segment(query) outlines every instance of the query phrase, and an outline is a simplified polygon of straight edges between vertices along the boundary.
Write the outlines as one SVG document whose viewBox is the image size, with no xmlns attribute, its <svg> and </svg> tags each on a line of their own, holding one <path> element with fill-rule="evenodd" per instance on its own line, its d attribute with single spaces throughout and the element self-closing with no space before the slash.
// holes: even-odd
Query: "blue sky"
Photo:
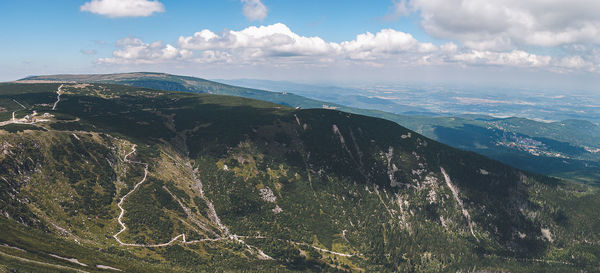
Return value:
<svg viewBox="0 0 600 273">
<path fill-rule="evenodd" d="M 173 0 L 63 0 L 59 1 L 22 0 L 0 2 L 0 36 L 0 80 L 13 80 L 27 75 L 65 73 L 102 73 L 132 71 L 158 71 L 212 78 L 256 78 L 310 82 L 395 81 L 464 81 L 499 83 L 513 80 L 524 85 L 560 84 L 565 87 L 593 89 L 597 85 L 600 71 L 600 4 L 591 0 L 553 1 L 540 5 L 539 1 L 421 0 L 338 1 L 238 0 L 191 1 Z"/>
</svg>

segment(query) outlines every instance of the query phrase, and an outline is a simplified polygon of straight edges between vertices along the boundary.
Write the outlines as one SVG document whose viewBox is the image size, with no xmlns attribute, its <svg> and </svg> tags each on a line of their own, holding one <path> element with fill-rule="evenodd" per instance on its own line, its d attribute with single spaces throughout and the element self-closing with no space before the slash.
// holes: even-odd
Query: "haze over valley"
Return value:
<svg viewBox="0 0 600 273">
<path fill-rule="evenodd" d="M 592 91 L 537 89 L 532 88 L 500 87 L 469 85 L 419 83 L 407 84 L 387 84 L 375 83 L 342 87 L 329 85 L 314 85 L 280 81 L 254 80 L 215 80 L 221 82 L 241 86 L 279 92 L 288 92 L 311 98 L 335 103 L 347 106 L 381 110 L 398 114 L 443 116 L 485 115 L 500 118 L 517 117 L 546 122 L 554 122 L 570 119 L 576 119 L 587 120 L 597 124 L 600 122 L 600 95 Z"/>
</svg>

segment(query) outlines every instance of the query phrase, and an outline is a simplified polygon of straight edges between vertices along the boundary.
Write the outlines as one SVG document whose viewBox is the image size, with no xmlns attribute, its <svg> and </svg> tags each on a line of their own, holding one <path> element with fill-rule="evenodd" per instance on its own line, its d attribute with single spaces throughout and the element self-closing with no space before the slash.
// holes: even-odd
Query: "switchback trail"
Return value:
<svg viewBox="0 0 600 273">
<path fill-rule="evenodd" d="M 146 181 L 148 174 L 148 164 L 146 163 L 131 160 L 128 158 L 136 152 L 136 145 L 133 145 L 130 152 L 124 157 L 124 161 L 131 164 L 138 164 L 144 166 L 144 176 L 128 193 L 121 198 L 117 205 L 121 211 L 117 220 L 122 229 L 112 236 L 121 246 L 144 247 L 154 248 L 168 246 L 178 242 L 185 244 L 193 244 L 207 242 L 213 242 L 225 240 L 232 240 L 244 245 L 249 250 L 257 255 L 261 260 L 272 260 L 274 259 L 258 248 L 248 244 L 242 239 L 251 238 L 259 239 L 267 237 L 255 236 L 243 236 L 230 233 L 227 227 L 221 223 L 220 219 L 217 214 L 211 201 L 204 194 L 202 182 L 197 175 L 197 169 L 193 168 L 190 161 L 185 163 L 193 172 L 193 178 L 202 198 L 206 203 L 209 209 L 209 217 L 221 230 L 224 236 L 216 238 L 208 238 L 188 241 L 185 234 L 181 234 L 176 236 L 166 243 L 158 244 L 145 244 L 125 243 L 119 239 L 119 235 L 128 229 L 122 219 L 126 211 L 123 206 L 128 197 L 132 194 Z M 313 246 L 309 244 L 296 242 L 289 240 L 276 239 L 279 241 L 285 242 L 290 244 L 306 246 L 322 252 L 345 257 L 362 256 L 358 254 L 350 254 L 337 252 Z"/>
<path fill-rule="evenodd" d="M 246 246 L 251 252 L 255 251 L 259 258 L 265 260 L 272 260 L 273 258 L 267 255 L 261 250 L 244 242 L 240 237 L 234 234 L 230 234 L 227 228 L 221 224 L 220 220 L 212 207 L 212 203 L 205 198 L 202 189 L 202 185 L 199 179 L 195 179 L 201 192 L 202 197 L 211 208 L 211 217 L 221 229 L 227 237 L 211 238 L 189 241 L 186 240 L 186 235 L 183 233 L 174 237 L 168 242 L 160 244 L 144 244 L 124 243 L 119 238 L 120 234 L 127 230 L 127 227 L 122 219 L 126 211 L 123 207 L 123 204 L 129 196 L 133 193 L 146 181 L 148 174 L 148 164 L 141 162 L 129 160 L 128 157 L 136 152 L 136 145 L 133 145 L 131 151 L 124 157 L 124 161 L 131 164 L 138 164 L 144 166 L 144 177 L 135 185 L 133 189 L 123 196 L 117 205 L 121 211 L 117 219 L 121 229 L 121 230 L 112 236 L 121 246 L 146 247 L 161 247 L 168 246 L 176 242 L 180 242 L 184 244 L 191 244 L 212 241 L 218 241 L 228 239 L 238 242 Z"/>
<path fill-rule="evenodd" d="M 175 237 L 170 241 L 166 243 L 160 244 L 137 244 L 125 243 L 120 240 L 119 237 L 120 234 L 127 230 L 127 226 L 125 224 L 122 219 L 126 211 L 123 207 L 123 204 L 129 196 L 133 193 L 146 181 L 148 174 L 148 165 L 149 164 L 130 160 L 127 158 L 136 152 L 136 145 L 133 145 L 131 151 L 124 157 L 124 161 L 131 164 L 139 164 L 144 166 L 144 175 L 142 179 L 138 183 L 134 185 L 133 189 L 123 196 L 117 205 L 121 211 L 117 219 L 119 224 L 121 227 L 120 231 L 113 235 L 113 237 L 120 245 L 125 246 L 153 247 L 167 246 L 178 240 L 180 237 L 185 243 L 185 235 L 183 234 L 179 235 Z"/>
</svg>

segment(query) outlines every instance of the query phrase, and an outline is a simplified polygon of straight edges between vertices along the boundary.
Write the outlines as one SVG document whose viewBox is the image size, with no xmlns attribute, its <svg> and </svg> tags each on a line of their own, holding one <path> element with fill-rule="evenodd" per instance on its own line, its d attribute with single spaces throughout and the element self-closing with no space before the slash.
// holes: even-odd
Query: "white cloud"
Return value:
<svg viewBox="0 0 600 273">
<path fill-rule="evenodd" d="M 189 50 L 217 52 L 226 52 L 229 60 L 234 60 L 240 63 L 265 61 L 272 62 L 300 62 L 311 63 L 330 62 L 334 59 L 359 61 L 387 60 L 387 57 L 405 56 L 410 53 L 421 54 L 433 52 L 439 49 L 431 43 L 420 43 L 410 34 L 390 29 L 384 29 L 374 34 L 369 32 L 357 35 L 354 40 L 338 43 L 328 42 L 319 37 L 311 37 L 301 36 L 293 32 L 284 24 L 278 23 L 271 25 L 257 27 L 252 26 L 239 31 L 228 31 L 218 34 L 206 29 L 189 36 L 181 36 L 178 40 L 179 47 Z"/>
<path fill-rule="evenodd" d="M 420 43 L 410 34 L 390 29 L 384 29 L 374 34 L 369 32 L 357 35 L 354 40 L 341 42 L 340 45 L 346 58 L 354 60 L 364 60 L 386 62 L 390 61 L 394 62 L 398 62 L 402 59 L 406 60 L 408 59 L 419 58 L 422 53 L 429 53 L 437 50 L 436 46 L 430 43 Z"/>
<path fill-rule="evenodd" d="M 467 47 L 472 49 L 481 50 L 509 50 L 515 48 L 510 38 L 503 36 L 497 36 L 488 39 L 466 40 L 463 44 Z"/>
<path fill-rule="evenodd" d="M 112 57 L 98 59 L 98 63 L 111 64 L 155 64 L 166 63 L 179 64 L 183 63 L 194 64 L 260 65 L 274 67 L 301 65 L 319 67 L 354 65 L 376 67 L 396 66 L 413 67 L 436 65 L 451 66 L 482 66 L 532 68 L 558 72 L 579 70 L 590 71 L 597 71 L 600 63 L 600 50 L 582 45 L 573 45 L 564 49 L 572 53 L 560 58 L 536 54 L 517 49 L 503 50 L 494 50 L 482 45 L 480 50 L 458 45 L 453 42 L 438 45 L 419 41 L 410 34 L 392 29 L 383 29 L 376 33 L 367 32 L 357 35 L 353 40 L 338 42 L 329 42 L 319 37 L 309 37 L 296 34 L 284 24 L 279 23 L 271 25 L 247 27 L 241 30 L 230 30 L 218 33 L 205 29 L 188 36 L 180 36 L 176 45 L 166 44 L 160 41 L 147 43 L 137 38 L 125 38 L 118 41 Z"/>
<path fill-rule="evenodd" d="M 411 15 L 409 14 L 413 11 L 412 10 L 408 4 L 408 0 L 394 0 L 393 5 L 390 11 L 385 15 L 383 19 L 387 21 L 391 21 L 399 19 L 401 17 Z"/>
<path fill-rule="evenodd" d="M 340 45 L 333 43 L 329 43 L 318 37 L 307 37 L 301 36 L 293 32 L 284 24 L 278 23 L 272 25 L 256 27 L 252 26 L 239 31 L 227 31 L 220 34 L 216 34 L 211 31 L 206 29 L 187 37 L 183 36 L 179 37 L 178 44 L 181 48 L 192 50 L 207 50 L 226 51 L 239 56 L 245 59 L 252 59 L 268 57 L 288 57 L 311 56 L 334 54 L 340 49 Z"/>
<path fill-rule="evenodd" d="M 369 32 L 357 35 L 356 39 L 351 41 L 343 42 L 341 44 L 347 51 L 352 52 L 360 51 L 364 52 L 391 53 L 406 51 L 414 48 L 418 45 L 418 41 L 411 35 L 407 33 L 401 32 L 391 29 L 384 29 L 375 34 Z"/>
<path fill-rule="evenodd" d="M 455 43 L 451 42 L 448 42 L 440 46 L 441 51 L 447 54 L 452 54 L 458 51 L 458 47 Z"/>
<path fill-rule="evenodd" d="M 164 12 L 165 10 L 164 5 L 157 0 L 93 0 L 86 3 L 80 7 L 80 11 L 85 11 L 113 18 L 124 17 L 146 17 L 151 15 L 154 13 Z"/>
<path fill-rule="evenodd" d="M 243 13 L 246 18 L 251 21 L 261 21 L 265 19 L 267 15 L 268 11 L 267 7 L 260 1 L 262 0 L 240 0 L 243 4 Z"/>
<path fill-rule="evenodd" d="M 499 52 L 485 51 L 471 50 L 473 51 L 457 54 L 451 57 L 451 59 L 465 64 L 482 65 L 514 66 L 519 67 L 543 67 L 549 65 L 552 59 L 550 56 L 541 56 L 529 53 L 519 50 L 515 50 L 508 52 Z"/>
<path fill-rule="evenodd" d="M 600 43 L 600 1 L 594 0 L 496 0 L 492 1 L 472 0 L 413 0 L 409 3 L 411 8 L 419 10 L 422 18 L 422 25 L 428 33 L 437 37 L 460 41 L 470 48 L 481 50 L 504 50 L 524 45 L 550 47 L 575 43 Z"/>
<path fill-rule="evenodd" d="M 162 41 L 158 41 L 148 44 L 137 38 L 129 37 L 117 41 L 117 45 L 118 49 L 113 52 L 113 57 L 107 58 L 99 58 L 97 62 L 107 64 L 150 64 L 172 62 L 180 61 L 188 59 L 192 56 L 192 52 L 185 49 L 179 49 L 169 44 L 163 45 Z"/>
<path fill-rule="evenodd" d="M 233 63 L 233 59 L 232 55 L 226 52 L 220 51 L 209 50 L 201 52 L 201 57 L 193 59 L 194 62 L 199 63 L 205 64 L 210 63 L 226 63 L 230 64 Z"/>
<path fill-rule="evenodd" d="M 592 50 L 591 52 L 587 52 L 582 55 L 578 55 L 566 56 L 556 60 L 555 67 L 555 71 L 563 73 L 567 72 L 580 71 L 596 72 L 600 72 L 600 50 Z"/>
<path fill-rule="evenodd" d="M 588 69 L 592 68 L 592 64 L 585 60 L 580 56 L 569 56 L 561 58 L 558 64 L 561 67 L 569 69 Z"/>
</svg>

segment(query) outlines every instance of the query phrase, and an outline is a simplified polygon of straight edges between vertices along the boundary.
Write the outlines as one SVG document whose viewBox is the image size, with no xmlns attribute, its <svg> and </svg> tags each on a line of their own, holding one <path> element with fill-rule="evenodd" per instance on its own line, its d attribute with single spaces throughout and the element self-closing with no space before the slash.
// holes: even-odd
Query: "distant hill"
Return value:
<svg viewBox="0 0 600 273">
<path fill-rule="evenodd" d="M 568 120 L 561 122 L 547 123 L 518 118 L 501 119 L 483 116 L 439 117 L 418 114 L 402 115 L 375 110 L 362 109 L 311 99 L 285 92 L 272 92 L 229 85 L 197 78 L 159 73 L 133 73 L 82 75 L 61 75 L 33 76 L 20 80 L 24 82 L 57 81 L 62 82 L 90 82 L 120 84 L 163 90 L 230 95 L 261 100 L 293 107 L 308 108 L 327 108 L 387 119 L 398 123 L 431 138 L 454 147 L 479 153 L 515 167 L 530 171 L 592 184 L 600 183 L 600 126 L 582 120 Z M 419 109 L 406 108 L 405 111 L 418 111 Z"/>
<path fill-rule="evenodd" d="M 267 101 L 292 107 L 309 108 L 327 108 L 387 119 L 403 125 L 426 136 L 454 147 L 479 153 L 501 161 L 515 167 L 543 174 L 566 178 L 581 182 L 594 184 L 600 182 L 600 127 L 587 121 L 575 120 L 553 123 L 547 123 L 517 118 L 498 119 L 486 116 L 436 117 L 429 115 L 400 115 L 376 110 L 360 109 L 312 99 L 285 92 L 272 92 L 223 84 L 198 78 L 157 73 L 133 73 L 82 75 L 62 75 L 34 76 L 19 80 L 23 82 L 55 81 L 60 82 L 91 82 L 121 84 L 163 90 L 230 95 Z M 528 142 L 538 144 L 532 147 L 519 142 L 524 139 Z"/>
<path fill-rule="evenodd" d="M 474 153 L 454 149 L 387 120 L 326 109 L 299 109 L 246 98 L 218 95 L 175 92 L 113 84 L 51 83 L 38 84 L 0 83 L 0 150 L 0 267 L 3 271 L 48 272 L 78 271 L 101 272 L 121 270 L 126 272 L 273 271 L 467 272 L 475 268 L 482 272 L 596 272 L 600 270 L 599 193 L 596 188 L 521 171 Z"/>
<path fill-rule="evenodd" d="M 218 94 L 243 97 L 257 99 L 294 107 L 311 108 L 320 108 L 324 105 L 322 101 L 313 100 L 303 97 L 288 93 L 279 93 L 233 86 L 194 77 L 181 76 L 159 73 L 141 72 L 137 73 L 102 74 L 78 75 L 64 75 L 32 76 L 18 81 L 47 81 L 70 82 L 99 83 L 121 84 L 161 90 L 176 91 L 182 91 L 199 93 Z"/>
</svg>

